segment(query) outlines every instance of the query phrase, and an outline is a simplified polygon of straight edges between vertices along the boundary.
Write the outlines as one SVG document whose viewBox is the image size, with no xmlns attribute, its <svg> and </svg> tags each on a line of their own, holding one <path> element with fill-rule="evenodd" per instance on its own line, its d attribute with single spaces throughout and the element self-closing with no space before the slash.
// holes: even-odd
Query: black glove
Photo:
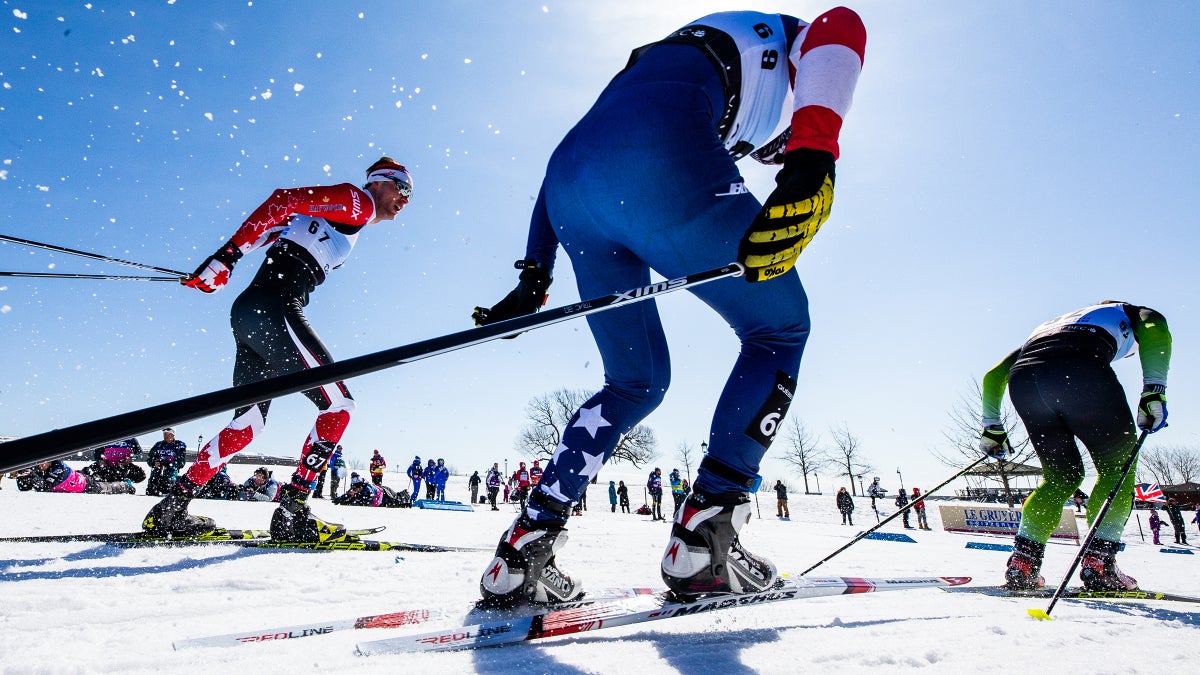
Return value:
<svg viewBox="0 0 1200 675">
<path fill-rule="evenodd" d="M 475 307 L 472 317 L 477 327 L 537 312 L 544 305 L 548 297 L 547 290 L 552 282 L 552 270 L 531 259 L 517 260 L 514 264 L 515 269 L 522 270 L 517 287 L 491 308 Z"/>
<path fill-rule="evenodd" d="M 995 459 L 1001 459 L 1006 455 L 1010 447 L 1006 430 L 1001 424 L 989 424 L 982 431 L 979 446 L 980 450 L 986 455 Z"/>
<path fill-rule="evenodd" d="M 802 148 L 787 153 L 783 167 L 776 176 L 777 186 L 745 233 L 739 245 L 738 260 L 746 268 L 745 279 L 751 282 L 768 280 L 784 274 L 794 266 L 796 259 L 829 216 L 833 198 L 835 167 L 833 155 L 829 152 Z"/>
<path fill-rule="evenodd" d="M 1145 385 L 1139 401 L 1137 421 L 1137 427 L 1151 433 L 1158 431 L 1166 424 L 1167 416 L 1167 404 L 1164 385 Z"/>
</svg>

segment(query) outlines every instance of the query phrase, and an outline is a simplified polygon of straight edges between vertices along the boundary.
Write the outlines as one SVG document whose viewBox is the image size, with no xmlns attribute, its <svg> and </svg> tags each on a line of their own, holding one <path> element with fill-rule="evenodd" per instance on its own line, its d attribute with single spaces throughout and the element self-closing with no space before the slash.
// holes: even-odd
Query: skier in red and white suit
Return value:
<svg viewBox="0 0 1200 675">
<path fill-rule="evenodd" d="M 233 384 L 241 385 L 333 362 L 332 358 L 302 313 L 311 292 L 348 258 L 363 226 L 394 218 L 410 199 L 413 182 L 407 169 L 386 156 L 370 166 L 362 189 L 351 184 L 278 189 L 249 216 L 225 245 L 207 259 L 182 283 L 210 294 L 226 286 L 235 263 L 245 254 L 268 245 L 266 259 L 248 288 L 239 295 L 231 309 L 231 324 L 236 344 Z M 299 465 L 290 483 L 280 490 L 280 504 L 271 522 L 272 538 L 289 541 L 332 541 L 348 539 L 344 528 L 314 518 L 305 502 L 345 430 L 356 405 L 343 382 L 336 382 L 303 392 L 321 410 L 302 448 Z M 212 519 L 191 515 L 186 508 L 196 490 L 207 483 L 232 456 L 247 446 L 264 427 L 270 400 L 236 410 L 233 420 L 198 451 L 197 459 L 164 499 L 149 512 L 142 529 L 159 534 L 196 535 L 217 529 Z"/>
</svg>

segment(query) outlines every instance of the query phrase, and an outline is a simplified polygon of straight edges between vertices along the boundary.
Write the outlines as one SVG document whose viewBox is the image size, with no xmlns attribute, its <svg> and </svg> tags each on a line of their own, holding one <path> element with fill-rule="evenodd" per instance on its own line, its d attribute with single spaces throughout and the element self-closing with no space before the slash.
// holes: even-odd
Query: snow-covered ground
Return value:
<svg viewBox="0 0 1200 675">
<path fill-rule="evenodd" d="M 1024 610 L 1046 602 L 924 590 L 814 599 L 681 618 L 498 649 L 430 655 L 355 657 L 354 643 L 401 633 L 404 629 L 353 631 L 290 641 L 175 652 L 171 642 L 184 638 L 424 607 L 463 609 L 477 596 L 478 578 L 497 538 L 516 510 L 457 512 L 339 507 L 315 500 L 317 514 L 353 526 L 387 525 L 381 538 L 489 549 L 456 553 L 300 552 L 262 551 L 225 546 L 125 549 L 92 543 L 0 543 L 0 670 L 5 673 L 170 672 L 340 672 L 639 673 L 794 673 L 826 668 L 842 673 L 895 669 L 969 673 L 1129 673 L 1193 672 L 1200 630 L 1200 607 L 1177 603 L 1128 605 L 1060 601 L 1050 622 L 1035 622 Z M 588 514 L 573 519 L 560 564 L 590 587 L 659 586 L 658 563 L 669 527 L 643 516 L 609 513 L 605 490 L 591 489 Z M 909 531 L 916 544 L 864 539 L 813 572 L 823 576 L 971 576 L 980 586 L 998 583 L 1007 553 L 965 548 L 969 541 L 1008 542 L 941 532 L 936 508 L 930 507 L 931 532 Z M 154 497 L 21 493 L 5 478 L 0 491 L 0 536 L 135 530 Z M 799 573 L 865 528 L 841 526 L 831 496 L 791 495 L 791 522 L 776 520 L 774 499 L 761 494 L 761 518 L 753 518 L 743 537 L 750 549 L 772 558 L 782 570 Z M 1166 553 L 1139 538 L 1136 520 L 1130 519 L 1120 564 L 1147 588 L 1200 596 L 1199 555 Z M 230 527 L 266 528 L 273 504 L 196 501 L 192 509 Z M 1052 585 L 1062 578 L 1077 547 L 1052 543 L 1044 571 Z M 866 499 L 858 499 L 857 524 L 875 524 Z M 450 495 L 465 493 L 462 476 L 453 478 Z"/>
</svg>

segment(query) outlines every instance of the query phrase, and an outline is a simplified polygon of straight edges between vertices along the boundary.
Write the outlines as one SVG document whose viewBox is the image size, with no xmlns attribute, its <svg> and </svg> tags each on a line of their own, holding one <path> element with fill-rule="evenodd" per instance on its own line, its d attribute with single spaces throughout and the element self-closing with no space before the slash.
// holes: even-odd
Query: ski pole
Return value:
<svg viewBox="0 0 1200 675">
<path fill-rule="evenodd" d="M 58 246 L 19 238 L 7 235 L 0 234 L 0 241 L 5 241 L 83 257 L 87 258 L 139 268 L 171 275 L 177 278 L 187 276 L 185 273 L 165 268 L 134 262 L 119 259 L 88 252 Z"/>
<path fill-rule="evenodd" d="M 1097 514 L 1079 551 L 1075 557 L 1067 573 L 1052 597 L 1048 607 L 1044 610 L 1029 608 L 1026 612 L 1038 620 L 1051 620 L 1050 613 L 1061 596 L 1095 536 L 1097 531 L 1107 512 L 1132 468 L 1149 431 L 1143 429 L 1125 463 L 1120 477 L 1110 490 L 1106 500 Z"/>
<path fill-rule="evenodd" d="M 26 272 L 16 272 L 0 271 L 0 277 L 19 277 L 73 279 L 108 280 L 135 281 L 165 281 L 179 283 L 180 277 L 138 276 L 131 276 L 96 274 L 54 273 Z"/>
<path fill-rule="evenodd" d="M 987 455 L 983 455 L 963 469 L 935 487 L 929 490 L 919 499 L 909 503 L 868 530 L 860 534 L 850 541 L 808 568 L 798 575 L 804 576 L 851 546 L 882 527 L 886 524 L 915 506 L 917 502 L 925 499 L 989 458 Z M 0 450 L 5 446 L 0 445 Z"/>
<path fill-rule="evenodd" d="M 255 382 L 249 383 L 10 441 L 0 444 L 0 471 L 7 471 L 46 461 L 68 457 L 78 451 L 189 422 L 214 414 L 304 391 L 312 388 L 416 361 L 584 316 L 594 314 L 723 278 L 740 276 L 745 271 L 739 263 L 734 262 L 721 267 L 573 304 L 336 362 Z"/>
</svg>

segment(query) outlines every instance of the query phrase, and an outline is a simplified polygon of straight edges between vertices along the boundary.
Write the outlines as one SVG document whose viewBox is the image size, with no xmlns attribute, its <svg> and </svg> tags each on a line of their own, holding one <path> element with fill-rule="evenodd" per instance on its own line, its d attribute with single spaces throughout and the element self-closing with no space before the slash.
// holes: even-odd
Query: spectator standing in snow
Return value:
<svg viewBox="0 0 1200 675">
<path fill-rule="evenodd" d="M 1174 533 L 1176 544 L 1187 545 L 1185 522 L 1178 502 L 1173 498 L 1169 498 L 1167 504 L 1166 510 Z"/>
<path fill-rule="evenodd" d="M 439 458 L 437 461 L 435 478 L 436 488 L 436 494 L 435 496 L 438 501 L 445 501 L 445 491 L 449 476 L 449 469 L 445 464 L 443 459 Z"/>
<path fill-rule="evenodd" d="M 331 488 L 330 495 L 331 499 L 337 497 L 340 484 L 345 477 L 347 468 L 342 447 L 339 443 L 329 461 Z"/>
<path fill-rule="evenodd" d="M 423 474 L 424 470 L 421 464 L 421 458 L 417 455 L 405 473 L 412 482 L 412 488 L 411 495 L 413 500 L 420 499 L 420 489 L 423 478 Z"/>
<path fill-rule="evenodd" d="M 1149 528 L 1152 532 L 1153 545 L 1161 545 L 1160 536 L 1160 530 L 1163 524 L 1155 507 L 1151 506 L 1150 508 L 1149 521 Z"/>
<path fill-rule="evenodd" d="M 611 510 L 612 514 L 616 512 L 618 500 L 617 495 L 617 491 L 615 481 L 609 480 L 608 492 Z"/>
<path fill-rule="evenodd" d="M 886 492 L 879 484 L 879 477 L 875 477 L 871 484 L 867 488 L 867 495 L 870 497 L 872 510 L 878 512 L 876 501 L 878 498 L 882 498 Z"/>
<path fill-rule="evenodd" d="M 531 488 L 531 479 L 530 472 L 526 467 L 525 462 L 520 462 L 518 467 L 511 476 L 509 483 L 515 489 L 522 508 L 523 510 Z"/>
<path fill-rule="evenodd" d="M 922 497 L 919 488 L 914 487 L 912 493 L 911 501 L 915 503 L 911 509 L 916 513 L 919 530 L 931 530 L 928 524 L 926 513 L 926 505 Z"/>
<path fill-rule="evenodd" d="M 371 476 L 371 481 L 375 486 L 383 486 L 383 480 L 384 470 L 387 465 L 386 461 L 377 449 L 375 449 L 369 464 L 369 472 Z"/>
<path fill-rule="evenodd" d="M 853 525 L 852 517 L 852 513 L 854 509 L 854 502 L 846 487 L 841 487 L 836 496 L 836 504 L 838 509 L 842 516 L 842 525 Z"/>
<path fill-rule="evenodd" d="M 662 482 L 661 469 L 657 467 L 649 474 L 646 486 L 652 503 L 652 520 L 665 520 L 662 514 L 661 506 L 663 489 Z"/>
<path fill-rule="evenodd" d="M 174 428 L 166 428 L 162 430 L 163 439 L 155 443 L 150 450 L 148 456 L 148 463 L 151 469 L 146 491 L 148 496 L 161 496 L 167 493 L 178 478 L 179 472 L 186 463 L 186 443 L 177 439 Z"/>
<path fill-rule="evenodd" d="M 683 482 L 677 468 L 673 469 L 669 477 L 670 487 L 673 500 L 673 517 L 678 514 L 679 509 L 682 505 L 685 495 L 683 491 Z"/>
<path fill-rule="evenodd" d="M 476 469 L 468 480 L 471 498 L 469 502 L 473 505 L 478 503 L 478 493 L 482 480 L 477 470 Z"/>
<path fill-rule="evenodd" d="M 774 487 L 777 499 L 777 517 L 783 519 L 790 519 L 790 512 L 788 506 L 787 487 L 779 479 Z"/>
<path fill-rule="evenodd" d="M 423 473 L 426 488 L 425 499 L 430 500 L 436 500 L 437 484 L 438 469 L 434 459 L 429 459 Z"/>
<path fill-rule="evenodd" d="M 497 501 L 497 497 L 503 482 L 503 480 L 498 463 L 493 463 L 493 467 L 489 470 L 485 479 L 489 502 L 492 510 L 498 510 Z"/>
<path fill-rule="evenodd" d="M 623 513 L 630 513 L 630 503 L 627 486 L 625 485 L 623 481 L 620 481 L 617 489 L 617 493 L 619 498 L 619 504 Z"/>
<path fill-rule="evenodd" d="M 913 529 L 909 521 L 910 516 L 909 509 L 904 509 L 909 503 L 909 498 L 902 486 L 895 499 L 895 505 L 900 509 L 902 509 L 902 517 L 903 527 L 906 529 Z"/>
</svg>

